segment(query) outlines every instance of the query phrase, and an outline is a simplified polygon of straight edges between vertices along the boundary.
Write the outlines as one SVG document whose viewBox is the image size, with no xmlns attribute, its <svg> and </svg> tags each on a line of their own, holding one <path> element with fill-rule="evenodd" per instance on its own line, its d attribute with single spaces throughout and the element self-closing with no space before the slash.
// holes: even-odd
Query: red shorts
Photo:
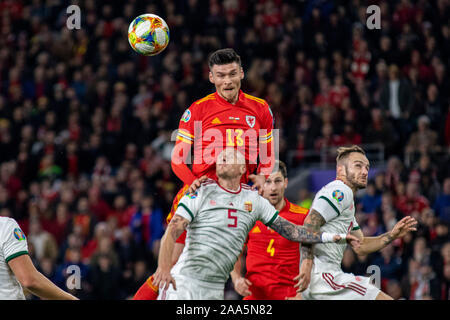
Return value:
<svg viewBox="0 0 450 320">
<path fill-rule="evenodd" d="M 170 213 L 168 215 L 165 222 L 169 223 L 176 211 L 180 200 L 186 194 L 188 189 L 189 189 L 189 185 L 185 184 L 178 192 L 175 197 L 172 204 Z M 186 230 L 185 230 L 176 241 L 178 243 L 185 244 L 186 234 Z"/>
<path fill-rule="evenodd" d="M 293 297 L 297 295 L 295 288 L 292 286 L 275 285 L 271 284 L 266 286 L 259 286 L 257 287 L 253 285 L 248 289 L 252 292 L 252 294 L 243 298 L 243 300 L 284 300 L 288 297 Z"/>
</svg>

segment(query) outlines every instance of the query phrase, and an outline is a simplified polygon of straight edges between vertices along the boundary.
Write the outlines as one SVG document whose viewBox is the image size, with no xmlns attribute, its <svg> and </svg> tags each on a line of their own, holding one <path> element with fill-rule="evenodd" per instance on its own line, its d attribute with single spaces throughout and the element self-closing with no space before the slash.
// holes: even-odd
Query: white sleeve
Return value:
<svg viewBox="0 0 450 320">
<path fill-rule="evenodd" d="M 327 188 L 321 189 L 314 199 L 310 209 L 318 212 L 322 215 L 326 222 L 330 221 L 338 216 L 346 209 L 350 206 L 353 200 L 352 190 L 348 188 L 339 188 Z"/>
<path fill-rule="evenodd" d="M 266 199 L 259 195 L 257 195 L 256 200 L 256 211 L 258 219 L 259 220 L 265 224 L 266 226 L 270 226 L 275 220 L 278 216 L 278 212 L 272 204 Z"/>
<path fill-rule="evenodd" d="M 200 187 L 196 191 L 192 193 L 188 193 L 183 196 L 179 202 L 175 213 L 181 216 L 191 222 L 197 214 L 200 208 L 201 199 L 203 195 L 203 189 L 205 188 Z"/>
<path fill-rule="evenodd" d="M 351 231 L 359 230 L 360 228 L 359 224 L 357 222 L 355 216 L 353 219 L 353 225 Z"/>
<path fill-rule="evenodd" d="M 26 237 L 22 230 L 14 219 L 9 219 L 3 231 L 3 239 L 2 248 L 3 254 L 7 263 L 14 258 L 24 254 L 28 254 L 28 249 Z"/>
</svg>

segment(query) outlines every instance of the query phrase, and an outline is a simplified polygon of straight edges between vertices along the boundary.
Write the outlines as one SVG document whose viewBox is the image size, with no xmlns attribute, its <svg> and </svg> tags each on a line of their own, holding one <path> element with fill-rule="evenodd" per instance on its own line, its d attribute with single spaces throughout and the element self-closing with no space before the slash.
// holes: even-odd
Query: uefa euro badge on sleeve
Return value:
<svg viewBox="0 0 450 320">
<path fill-rule="evenodd" d="M 27 240 L 26 239 L 26 237 L 22 230 L 19 228 L 15 228 L 13 232 L 14 233 L 14 237 L 19 241 Z"/>
<path fill-rule="evenodd" d="M 181 121 L 185 122 L 186 123 L 190 120 L 191 116 L 191 113 L 189 109 L 187 109 L 184 113 L 181 119 Z"/>
<path fill-rule="evenodd" d="M 244 206 L 244 207 L 246 211 L 251 212 L 252 210 L 252 202 L 248 201 L 245 201 Z"/>
<path fill-rule="evenodd" d="M 334 190 L 336 191 L 333 191 L 332 196 L 336 201 L 340 202 L 344 199 L 344 195 L 342 191 L 338 190 Z"/>
<path fill-rule="evenodd" d="M 190 199 L 194 199 L 198 196 L 198 192 L 197 191 L 193 191 L 195 192 L 189 193 L 187 195 Z"/>
</svg>

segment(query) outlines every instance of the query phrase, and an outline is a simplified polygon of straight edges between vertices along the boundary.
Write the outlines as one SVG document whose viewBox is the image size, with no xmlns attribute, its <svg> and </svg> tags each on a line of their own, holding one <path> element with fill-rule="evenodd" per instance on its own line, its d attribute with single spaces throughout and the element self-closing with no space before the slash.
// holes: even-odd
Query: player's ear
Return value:
<svg viewBox="0 0 450 320">
<path fill-rule="evenodd" d="M 244 79 L 244 72 L 242 67 L 240 67 L 240 78 L 241 80 Z"/>
<path fill-rule="evenodd" d="M 214 84 L 214 80 L 213 75 L 211 71 L 209 71 L 209 81 Z"/>
<path fill-rule="evenodd" d="M 285 190 L 287 188 L 288 184 L 288 178 L 285 178 L 284 180 L 284 184 Z"/>
</svg>

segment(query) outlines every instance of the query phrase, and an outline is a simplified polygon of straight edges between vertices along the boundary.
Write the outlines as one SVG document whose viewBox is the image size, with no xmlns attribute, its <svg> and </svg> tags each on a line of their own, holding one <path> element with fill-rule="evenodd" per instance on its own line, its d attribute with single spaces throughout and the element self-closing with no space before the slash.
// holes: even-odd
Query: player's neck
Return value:
<svg viewBox="0 0 450 320">
<path fill-rule="evenodd" d="M 280 202 L 279 202 L 275 205 L 275 209 L 280 212 L 285 206 L 286 205 L 286 201 L 285 201 L 284 197 L 283 197 Z"/>
<path fill-rule="evenodd" d="M 217 92 L 220 97 L 229 103 L 235 105 L 239 98 L 239 93 L 231 99 L 230 100 L 221 95 L 219 92 Z"/>
<path fill-rule="evenodd" d="M 240 187 L 240 177 L 233 179 L 228 179 L 218 178 L 218 182 L 221 187 L 227 190 L 234 192 L 239 191 Z"/>
<path fill-rule="evenodd" d="M 348 182 L 346 178 L 344 177 L 339 176 L 335 178 L 337 179 L 335 180 L 339 180 L 341 181 L 345 184 L 350 188 L 352 189 L 354 196 L 358 190 L 358 189 Z"/>
</svg>

